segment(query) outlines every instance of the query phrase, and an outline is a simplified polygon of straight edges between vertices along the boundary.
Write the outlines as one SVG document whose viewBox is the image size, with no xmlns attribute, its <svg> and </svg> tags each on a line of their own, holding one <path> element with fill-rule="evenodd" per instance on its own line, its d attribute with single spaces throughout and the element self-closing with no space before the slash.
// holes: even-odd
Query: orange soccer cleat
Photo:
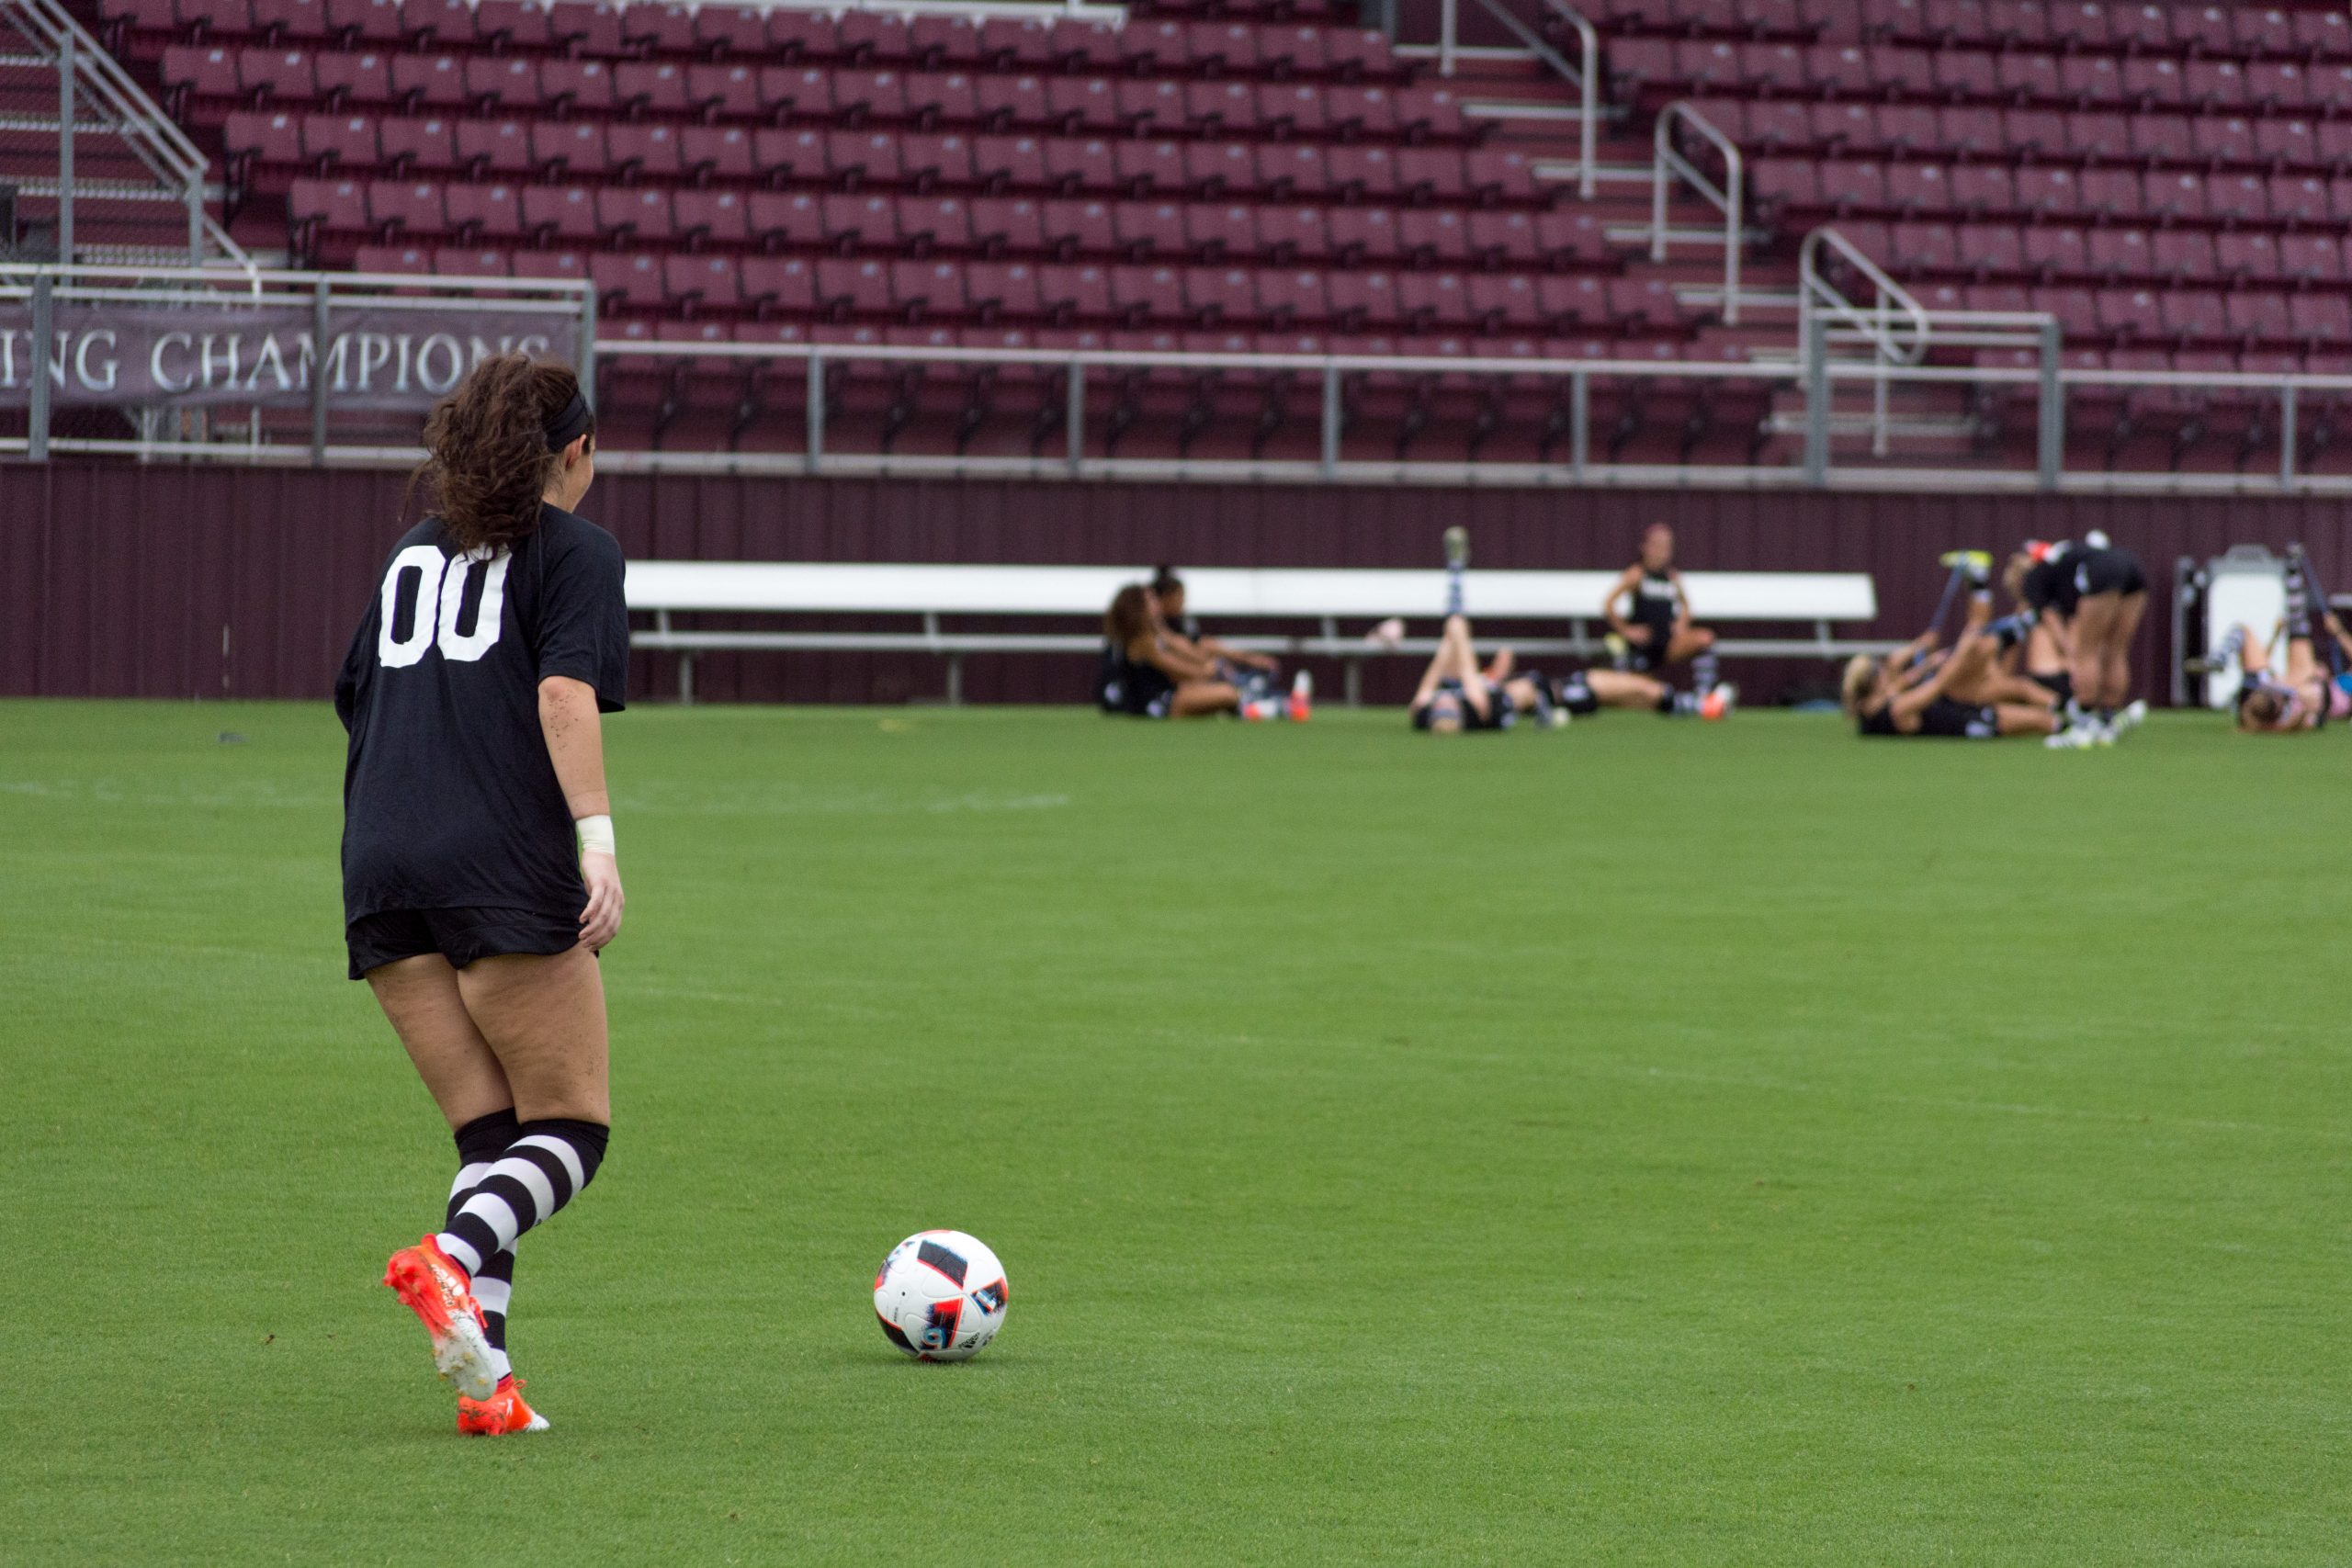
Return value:
<svg viewBox="0 0 2352 1568">
<path fill-rule="evenodd" d="M 1712 722 L 1727 718 L 1736 709 L 1738 689 L 1726 682 L 1714 686 L 1701 702 L 1700 712 L 1703 719 Z"/>
<path fill-rule="evenodd" d="M 1287 718 L 1293 722 L 1306 722 L 1312 716 L 1313 682 L 1310 672 L 1301 669 L 1295 675 L 1290 692 L 1287 707 Z"/>
<path fill-rule="evenodd" d="M 460 1394 L 456 1427 L 460 1434 L 499 1436 L 548 1430 L 550 1423 L 530 1408 L 522 1396 L 520 1382 L 510 1375 L 500 1380 L 491 1399 L 479 1401 Z"/>
<path fill-rule="evenodd" d="M 498 1382 L 492 1371 L 492 1352 L 481 1310 L 473 1298 L 468 1273 L 442 1251 L 429 1234 L 415 1246 L 396 1251 L 388 1261 L 383 1280 L 419 1318 L 431 1338 L 435 1371 L 464 1395 L 486 1401 L 494 1395 Z"/>
</svg>

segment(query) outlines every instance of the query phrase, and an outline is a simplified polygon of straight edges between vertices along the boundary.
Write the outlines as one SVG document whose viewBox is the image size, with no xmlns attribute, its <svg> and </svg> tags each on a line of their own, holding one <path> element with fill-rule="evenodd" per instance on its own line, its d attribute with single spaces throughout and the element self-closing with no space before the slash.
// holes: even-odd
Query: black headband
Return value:
<svg viewBox="0 0 2352 1568">
<path fill-rule="evenodd" d="M 545 432 L 548 447 L 552 452 L 560 452 L 590 429 L 594 423 L 594 413 L 582 392 L 576 389 L 571 400 L 559 413 L 548 423 Z"/>
</svg>

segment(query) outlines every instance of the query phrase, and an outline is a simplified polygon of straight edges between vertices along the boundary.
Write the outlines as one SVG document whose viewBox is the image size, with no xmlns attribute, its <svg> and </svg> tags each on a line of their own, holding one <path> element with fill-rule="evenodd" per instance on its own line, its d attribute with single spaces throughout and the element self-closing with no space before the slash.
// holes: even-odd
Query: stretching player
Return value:
<svg viewBox="0 0 2352 1568">
<path fill-rule="evenodd" d="M 1151 590 L 1136 582 L 1119 589 L 1104 618 L 1105 637 L 1097 681 L 1097 702 L 1104 713 L 1152 718 L 1186 717 L 1234 713 L 1251 720 L 1287 718 L 1303 721 L 1311 716 L 1310 696 L 1304 671 L 1286 699 L 1268 692 L 1253 693 L 1226 676 L 1215 660 L 1164 628 Z"/>
<path fill-rule="evenodd" d="M 348 732 L 342 862 L 350 977 L 366 979 L 454 1134 L 460 1166 L 437 1231 L 391 1255 L 383 1279 L 427 1327 L 436 1370 L 458 1390 L 458 1430 L 490 1436 L 544 1429 L 511 1372 L 505 1334 L 517 1240 L 575 1197 L 595 1176 L 608 1143 L 607 1021 L 597 953 L 617 934 L 623 911 L 598 716 L 624 706 L 628 646 L 621 549 L 612 536 L 572 513 L 594 480 L 594 418 L 571 369 L 511 354 L 483 359 L 427 418 L 421 479 L 436 509 L 402 536 L 382 572 L 335 683 L 335 707 Z"/>
<path fill-rule="evenodd" d="M 1611 669 L 1589 669 L 1571 672 L 1555 683 L 1553 698 L 1565 714 L 1584 717 L 1606 707 L 1645 710 L 1669 716 L 1697 716 L 1712 721 L 1726 718 L 1736 710 L 1737 688 L 1730 682 L 1718 682 L 1711 691 L 1679 691 L 1654 676 Z"/>
<path fill-rule="evenodd" d="M 1500 649 L 1491 661 L 1482 667 L 1475 650 L 1470 624 L 1464 613 L 1464 576 L 1470 555 L 1466 530 L 1456 525 L 1444 530 L 1443 540 L 1447 567 L 1447 611 L 1441 639 L 1408 709 L 1413 728 L 1439 735 L 1511 729 L 1521 712 L 1532 713 L 1547 727 L 1565 722 L 1540 674 L 1517 671 L 1513 651 Z"/>
<path fill-rule="evenodd" d="M 1692 625 L 1690 605 L 1679 571 L 1673 565 L 1675 540 L 1672 527 L 1662 521 L 1651 524 L 1643 534 L 1637 560 L 1624 569 L 1601 606 L 1610 626 L 1610 645 L 1618 669 L 1633 673 L 1658 674 L 1672 662 L 1690 660 L 1695 690 L 1711 693 L 1719 682 L 1713 632 Z"/>
<path fill-rule="evenodd" d="M 2077 749 L 2109 744 L 2137 723 L 2145 708 L 2128 705 L 2131 680 L 2129 653 L 2147 602 L 2147 579 L 2137 557 L 2094 534 L 2083 541 L 2031 541 L 2011 559 L 2007 576 L 2012 589 L 2042 624 L 2048 625 L 2065 656 L 2073 687 L 2064 707 L 2064 727 L 2047 740 L 2053 749 Z"/>
<path fill-rule="evenodd" d="M 1841 706 L 1863 737 L 1988 739 L 2053 732 L 2052 695 L 2030 679 L 2011 674 L 2003 668 L 2003 655 L 2024 638 L 2029 629 L 2021 616 L 1994 622 L 1989 581 L 1991 558 L 1982 552 L 1957 552 L 1948 558 L 1970 586 L 1967 619 L 1961 637 L 1950 650 L 1938 650 L 1939 631 L 1934 627 L 1882 660 L 1860 654 L 1849 661 L 1842 684 Z"/>
<path fill-rule="evenodd" d="M 1235 686 L 1241 694 L 1245 714 L 1251 703 L 1282 697 L 1280 663 L 1270 655 L 1241 649 L 1201 633 L 1197 620 L 1187 613 L 1185 584 L 1170 565 L 1159 566 L 1148 587 L 1165 644 L 1205 658 L 1214 665 L 1216 678 Z M 1290 682 L 1302 718 L 1311 702 L 1312 676 L 1302 669 Z"/>
<path fill-rule="evenodd" d="M 2338 683 L 2352 641 L 2336 617 L 2314 601 L 2300 548 L 2289 553 L 2287 615 L 2282 624 L 2290 632 L 2284 677 L 2270 669 L 2268 649 L 2243 623 L 2230 629 L 2208 658 L 2192 664 L 2209 674 L 2221 669 L 2233 657 L 2241 660 L 2243 677 L 2234 703 L 2236 728 L 2241 733 L 2262 735 L 2304 734 L 2352 716 L 2352 696 Z M 2322 629 L 2327 634 L 2325 663 L 2317 651 Z"/>
</svg>

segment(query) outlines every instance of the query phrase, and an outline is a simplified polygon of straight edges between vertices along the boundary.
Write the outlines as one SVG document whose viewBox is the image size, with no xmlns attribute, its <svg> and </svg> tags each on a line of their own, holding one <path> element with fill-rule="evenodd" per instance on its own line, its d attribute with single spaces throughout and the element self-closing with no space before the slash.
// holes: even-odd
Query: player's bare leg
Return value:
<svg viewBox="0 0 2352 1568">
<path fill-rule="evenodd" d="M 522 1122 L 566 1119 L 609 1125 L 610 1118 L 606 1010 L 597 959 L 583 947 L 554 955 L 510 954 L 481 958 L 457 976 L 467 1010 L 497 1057 L 513 1089 L 515 1112 Z"/>
</svg>

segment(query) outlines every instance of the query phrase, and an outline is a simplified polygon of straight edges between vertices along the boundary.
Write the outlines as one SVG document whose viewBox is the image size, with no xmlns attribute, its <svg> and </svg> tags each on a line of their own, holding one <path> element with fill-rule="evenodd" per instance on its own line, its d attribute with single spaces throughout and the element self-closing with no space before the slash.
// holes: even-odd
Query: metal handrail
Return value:
<svg viewBox="0 0 2352 1568">
<path fill-rule="evenodd" d="M 205 190 L 210 164 L 189 139 L 107 51 L 55 0 L 0 0 L 0 8 L 24 38 L 45 51 L 62 72 L 69 51 L 74 81 L 87 86 L 102 114 L 112 119 L 93 128 L 114 132 L 159 184 L 158 197 L 178 200 L 187 211 L 190 255 L 201 258 L 208 239 L 232 265 L 252 269 L 251 258 L 205 208 Z"/>
<path fill-rule="evenodd" d="M 1699 113 L 1690 100 L 1679 100 L 1663 108 L 1657 120 L 1654 139 L 1652 260 L 1666 261 L 1669 241 L 1668 215 L 1670 176 L 1679 176 L 1724 215 L 1724 323 L 1737 325 L 1739 308 L 1740 251 L 1743 243 L 1744 159 L 1734 142 Z M 1688 126 L 1713 144 L 1725 159 L 1725 183 L 1720 188 L 1674 146 L 1673 127 L 1679 122 Z"/>
<path fill-rule="evenodd" d="M 1550 43 L 1496 0 L 1478 0 L 1479 4 L 1533 55 L 1578 89 L 1580 98 L 1579 197 L 1589 198 L 1594 194 L 1596 177 L 1599 65 L 1598 33 L 1584 17 L 1563 0 L 1544 0 L 1549 8 L 1577 29 L 1580 39 L 1582 67 L 1572 66 Z M 1452 75 L 1455 49 L 1452 21 L 1457 0 L 1445 0 L 1440 53 L 1441 75 Z"/>
<path fill-rule="evenodd" d="M 1800 247 L 1799 342 L 1809 344 L 1813 340 L 1810 327 L 1816 302 L 1874 344 L 1882 358 L 1890 363 L 1917 365 L 1924 358 L 1933 332 L 1928 314 L 1920 302 L 1834 227 L 1821 227 L 1808 233 Z M 1817 253 L 1825 243 L 1857 267 L 1878 289 L 1878 301 L 1867 311 L 1849 299 L 1819 273 Z M 1899 339 L 1897 325 L 1890 317 L 1890 308 L 1908 321 L 1913 330 L 1907 340 Z"/>
</svg>

